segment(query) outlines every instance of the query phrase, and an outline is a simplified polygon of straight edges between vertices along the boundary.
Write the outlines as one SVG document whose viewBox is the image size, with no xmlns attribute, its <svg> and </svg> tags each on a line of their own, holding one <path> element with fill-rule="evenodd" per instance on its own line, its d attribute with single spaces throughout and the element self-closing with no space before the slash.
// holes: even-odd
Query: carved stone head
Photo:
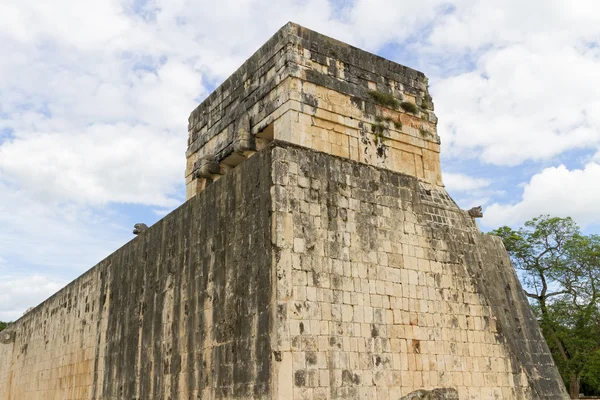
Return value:
<svg viewBox="0 0 600 400">
<path fill-rule="evenodd" d="M 482 206 L 476 206 L 478 207 L 474 207 L 467 211 L 468 214 L 473 218 L 481 218 L 483 217 Z"/>
<path fill-rule="evenodd" d="M 146 224 L 142 223 L 137 223 L 134 225 L 133 234 L 138 235 L 144 232 L 144 231 L 148 229 L 148 227 Z"/>
<path fill-rule="evenodd" d="M 15 332 L 11 331 L 6 331 L 0 332 L 0 342 L 3 344 L 8 344 L 13 342 L 15 337 Z"/>
</svg>

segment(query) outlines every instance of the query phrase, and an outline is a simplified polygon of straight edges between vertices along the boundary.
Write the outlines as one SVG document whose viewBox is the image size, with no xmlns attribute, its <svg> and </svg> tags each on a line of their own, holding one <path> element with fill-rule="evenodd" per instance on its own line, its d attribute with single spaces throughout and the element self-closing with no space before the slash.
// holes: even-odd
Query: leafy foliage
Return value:
<svg viewBox="0 0 600 400">
<path fill-rule="evenodd" d="M 600 395 L 600 235 L 583 235 L 574 221 L 570 218 L 560 218 L 543 215 L 525 223 L 524 227 L 514 230 L 506 226 L 497 229 L 490 233 L 501 237 L 515 267 L 521 271 L 520 276 L 527 296 L 531 299 L 541 327 L 555 361 L 570 392 L 572 398 L 577 398 L 581 388 L 586 390 L 586 394 Z"/>
<path fill-rule="evenodd" d="M 8 322 L 4 322 L 0 321 L 0 331 L 1 331 L 7 328 L 10 323 Z"/>
</svg>

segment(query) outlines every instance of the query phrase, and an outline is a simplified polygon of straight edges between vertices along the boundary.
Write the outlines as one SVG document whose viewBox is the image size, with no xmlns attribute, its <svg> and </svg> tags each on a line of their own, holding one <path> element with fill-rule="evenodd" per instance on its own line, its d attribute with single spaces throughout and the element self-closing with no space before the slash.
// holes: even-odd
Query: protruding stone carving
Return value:
<svg viewBox="0 0 600 400">
<path fill-rule="evenodd" d="M 459 398 L 457 390 L 453 388 L 438 388 L 431 390 L 418 390 L 410 393 L 398 400 L 459 400 Z"/>
<path fill-rule="evenodd" d="M 481 218 L 483 217 L 482 206 L 478 206 L 472 208 L 467 211 L 468 215 L 473 218 Z"/>
<path fill-rule="evenodd" d="M 236 137 L 233 144 L 235 152 L 241 154 L 247 151 L 256 151 L 256 143 L 254 135 L 252 135 L 251 131 L 251 127 L 249 115 L 245 114 L 240 121 L 239 124 Z"/>
<path fill-rule="evenodd" d="M 9 344 L 13 342 L 14 342 L 15 336 L 15 332 L 7 330 L 0 332 L 0 342 L 3 344 Z"/>
<path fill-rule="evenodd" d="M 138 235 L 142 233 L 148 229 L 148 227 L 146 224 L 142 223 L 136 223 L 134 226 L 133 234 Z"/>
<path fill-rule="evenodd" d="M 205 178 L 212 179 L 214 175 L 220 174 L 220 168 L 219 163 L 216 162 L 214 156 L 208 156 L 198 160 L 195 164 L 195 170 L 194 174 L 196 178 Z"/>
</svg>

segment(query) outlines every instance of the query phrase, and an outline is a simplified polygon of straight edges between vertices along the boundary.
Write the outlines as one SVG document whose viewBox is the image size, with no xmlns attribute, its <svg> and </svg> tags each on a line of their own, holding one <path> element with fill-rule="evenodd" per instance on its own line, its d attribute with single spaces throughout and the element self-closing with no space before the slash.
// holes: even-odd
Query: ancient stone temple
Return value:
<svg viewBox="0 0 600 400">
<path fill-rule="evenodd" d="M 138 236 L 13 324 L 0 338 L 0 400 L 78 399 L 384 399 L 419 398 L 428 390 L 432 399 L 566 399 L 566 391 L 500 239 L 480 233 L 474 220 L 478 213 L 460 210 L 443 187 L 433 102 L 423 74 L 291 23 L 284 26 L 190 115 L 186 173 L 187 202 L 146 230 L 138 228 Z"/>
</svg>

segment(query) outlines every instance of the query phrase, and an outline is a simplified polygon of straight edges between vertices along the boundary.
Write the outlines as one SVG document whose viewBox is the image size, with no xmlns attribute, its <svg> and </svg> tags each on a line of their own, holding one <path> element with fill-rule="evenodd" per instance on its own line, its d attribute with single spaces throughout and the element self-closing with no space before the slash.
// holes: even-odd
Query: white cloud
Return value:
<svg viewBox="0 0 600 400">
<path fill-rule="evenodd" d="M 473 197 L 460 197 L 456 199 L 457 204 L 464 210 L 468 210 L 473 207 L 484 206 L 491 200 L 489 196 L 484 197 L 476 196 Z"/>
<path fill-rule="evenodd" d="M 75 201 L 79 203 L 96 205 L 112 202 L 147 204 L 171 207 L 180 203 L 172 197 L 181 184 L 185 159 L 181 151 L 182 138 L 177 138 L 167 132 L 160 132 L 141 125 L 132 126 L 120 123 L 112 125 L 92 125 L 80 131 L 73 130 L 58 132 L 29 132 L 5 143 L 0 148 L 0 177 L 17 182 L 32 195 L 43 195 L 59 201 Z"/>
<path fill-rule="evenodd" d="M 496 48 L 529 40 L 560 41 L 582 38 L 598 40 L 598 20 L 600 20 L 600 8 L 595 0 L 582 0 L 575 4 L 566 0 L 531 0 L 527 2 L 516 0 L 504 0 L 500 2 L 480 2 L 472 0 L 456 0 L 449 3 L 455 7 L 455 12 L 447 14 L 434 25 L 431 37 L 431 44 L 453 51 L 478 50 L 493 43 Z"/>
<path fill-rule="evenodd" d="M 484 188 L 490 185 L 491 181 L 489 179 L 479 178 L 475 178 L 464 174 L 458 173 L 443 172 L 443 180 L 447 190 L 454 192 L 466 192 Z"/>
<path fill-rule="evenodd" d="M 130 22 L 123 14 L 120 2 L 113 0 L 107 0 L 100 2 L 69 0 L 63 0 L 55 2 L 41 2 L 33 0 L 10 1 L 0 4 L 0 24 L 2 31 L 24 43 L 32 43 L 38 40 L 52 40 L 67 43 L 80 49 L 101 45 L 126 33 L 131 26 Z"/>
<path fill-rule="evenodd" d="M 126 216 L 99 208 L 93 208 L 75 204 L 54 201 L 43 195 L 35 196 L 0 181 L 0 254 L 3 260 L 0 264 L 0 272 L 7 271 L 22 274 L 27 273 L 33 267 L 43 266 L 45 273 L 61 274 L 63 271 L 72 276 L 93 266 L 132 237 L 130 228 L 132 225 Z"/>
<path fill-rule="evenodd" d="M 600 142 L 600 100 L 594 87 L 600 83 L 600 60 L 578 53 L 574 48 L 557 48 L 535 49 L 520 45 L 505 49 L 492 51 L 481 59 L 476 71 L 445 79 L 436 84 L 434 95 L 439 104 L 440 130 L 443 140 L 443 150 L 453 155 L 471 157 L 478 154 L 483 161 L 500 165 L 517 165 L 526 160 L 545 160 L 570 149 L 595 148 Z M 563 71 L 572 71 L 568 75 Z"/>
<path fill-rule="evenodd" d="M 463 0 L 455 1 L 456 11 L 440 18 L 434 26 L 430 39 L 430 51 L 469 59 L 475 66 L 470 71 L 440 79 L 432 79 L 432 88 L 440 120 L 439 129 L 445 154 L 459 157 L 479 157 L 482 161 L 499 165 L 517 165 L 527 160 L 547 160 L 568 150 L 597 147 L 600 142 L 600 97 L 595 89 L 600 83 L 600 24 L 600 7 L 594 2 L 588 2 L 589 13 L 580 12 L 580 6 L 571 2 L 536 0 L 525 3 L 512 0 L 492 4 Z"/>
<path fill-rule="evenodd" d="M 513 204 L 503 204 L 495 203 L 486 208 L 484 215 L 483 224 L 489 227 L 496 227 L 502 225 L 516 225 L 542 214 L 549 214 L 553 216 L 565 217 L 570 216 L 583 227 L 600 224 L 600 173 L 600 164 L 591 162 L 582 169 L 576 169 L 570 170 L 563 165 L 556 167 L 547 168 L 532 177 L 529 183 L 525 184 L 521 200 Z"/>
<path fill-rule="evenodd" d="M 489 202 L 492 195 L 498 193 L 490 188 L 492 181 L 489 179 L 473 177 L 465 174 L 458 173 L 443 172 L 443 180 L 446 189 L 458 205 L 463 209 L 469 209 L 476 206 L 484 206 Z"/>
<path fill-rule="evenodd" d="M 13 321 L 21 317 L 28 308 L 36 306 L 65 285 L 68 282 L 64 280 L 59 280 L 51 277 L 37 274 L 22 276 L 0 275 L 0 304 L 3 304 L 0 308 L 0 321 Z"/>
</svg>

